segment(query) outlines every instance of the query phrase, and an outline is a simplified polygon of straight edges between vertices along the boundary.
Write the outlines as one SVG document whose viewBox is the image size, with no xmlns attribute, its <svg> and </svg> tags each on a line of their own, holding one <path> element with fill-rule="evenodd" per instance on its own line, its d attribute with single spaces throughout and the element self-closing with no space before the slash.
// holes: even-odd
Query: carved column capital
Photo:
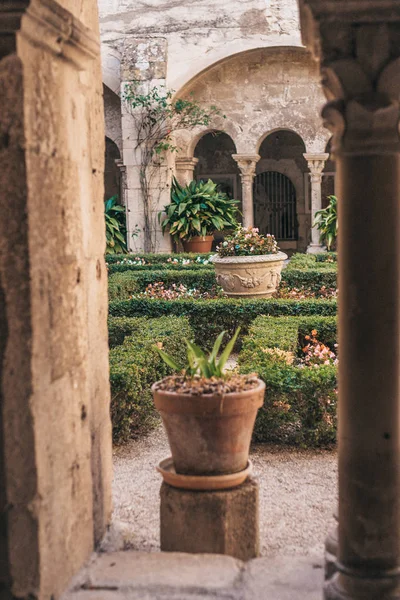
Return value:
<svg viewBox="0 0 400 600">
<path fill-rule="evenodd" d="M 199 161 L 199 159 L 198 158 L 190 157 L 176 157 L 175 162 L 176 170 L 194 170 Z"/>
<path fill-rule="evenodd" d="M 242 183 L 252 183 L 255 174 L 256 166 L 257 162 L 260 160 L 260 156 L 257 154 L 251 155 L 237 154 L 233 154 L 232 157 L 237 163 L 240 170 L 241 177 Z"/>
<path fill-rule="evenodd" d="M 303 155 L 307 161 L 311 174 L 311 181 L 313 182 L 320 183 L 322 178 L 322 174 L 325 164 L 329 157 L 328 153 L 317 154 L 305 153 Z"/>
<path fill-rule="evenodd" d="M 320 61 L 323 89 L 328 101 L 322 112 L 325 126 L 333 132 L 333 153 L 343 152 L 351 155 L 386 154 L 400 151 L 400 140 L 398 130 L 400 118 L 400 3 L 387 0 L 337 0 L 333 3 L 322 0 L 299 0 L 303 41 Z"/>
</svg>

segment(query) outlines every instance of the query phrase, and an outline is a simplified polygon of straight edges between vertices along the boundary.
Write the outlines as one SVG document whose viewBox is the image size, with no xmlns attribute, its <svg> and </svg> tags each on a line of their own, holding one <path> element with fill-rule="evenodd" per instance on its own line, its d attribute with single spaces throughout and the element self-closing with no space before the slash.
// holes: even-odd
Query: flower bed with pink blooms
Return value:
<svg viewBox="0 0 400 600">
<path fill-rule="evenodd" d="M 337 377 L 338 355 L 336 317 L 273 317 L 259 316 L 253 322 L 243 341 L 243 347 L 239 357 L 239 368 L 242 373 L 255 372 L 266 382 L 265 402 L 258 415 L 254 432 L 254 439 L 258 442 L 274 442 L 294 444 L 304 446 L 328 446 L 334 443 L 336 438 L 337 412 Z"/>
</svg>

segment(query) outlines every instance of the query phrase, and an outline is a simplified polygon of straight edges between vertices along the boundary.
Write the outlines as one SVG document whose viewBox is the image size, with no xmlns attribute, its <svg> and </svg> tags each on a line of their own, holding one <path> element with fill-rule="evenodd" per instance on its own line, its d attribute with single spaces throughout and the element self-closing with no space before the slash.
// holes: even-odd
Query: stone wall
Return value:
<svg viewBox="0 0 400 600">
<path fill-rule="evenodd" d="M 104 134 L 96 2 L 75 0 L 33 0 L 29 3 L 14 1 L 0 7 L 0 19 L 3 24 L 0 47 L 0 209 L 0 374 L 1 426 L 0 493 L 2 522 L 0 529 L 0 579 L 15 597 L 57 598 L 101 538 L 111 515 L 111 458 L 107 334 L 107 275 L 103 258 L 105 245 L 103 200 Z"/>
</svg>

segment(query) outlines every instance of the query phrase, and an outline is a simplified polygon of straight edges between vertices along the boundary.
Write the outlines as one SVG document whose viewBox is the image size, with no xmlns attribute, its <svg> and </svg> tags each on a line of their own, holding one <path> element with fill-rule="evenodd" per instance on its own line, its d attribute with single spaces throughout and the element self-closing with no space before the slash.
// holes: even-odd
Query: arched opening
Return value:
<svg viewBox="0 0 400 600">
<path fill-rule="evenodd" d="M 307 211 L 305 196 L 308 168 L 307 163 L 303 155 L 306 151 L 305 144 L 299 135 L 289 130 L 278 130 L 268 135 L 262 143 L 259 150 L 260 160 L 257 165 L 257 169 L 253 187 L 254 209 L 254 224 L 263 234 L 270 233 L 274 235 L 283 249 L 290 250 L 304 250 L 307 244 L 307 229 L 310 225 L 310 217 Z"/>
<path fill-rule="evenodd" d="M 194 151 L 194 156 L 199 161 L 195 168 L 194 177 L 197 180 L 204 179 L 211 179 L 220 186 L 221 191 L 226 193 L 232 198 L 241 199 L 240 173 L 236 162 L 231 155 L 236 153 L 236 147 L 231 137 L 227 134 L 220 131 L 214 132 L 206 133 L 198 142 Z"/>
<path fill-rule="evenodd" d="M 296 190 L 291 180 L 285 175 L 276 171 L 265 171 L 256 176 L 254 182 L 254 217 L 256 225 L 262 234 L 272 233 L 278 240 L 282 241 L 297 240 L 298 236 L 298 229 L 296 205 Z"/>
<path fill-rule="evenodd" d="M 326 208 L 329 202 L 327 198 L 331 195 L 335 195 L 335 187 L 336 165 L 334 161 L 331 156 L 331 150 L 332 138 L 330 138 L 327 144 L 325 151 L 327 153 L 329 153 L 329 157 L 325 164 L 322 175 L 321 187 L 322 203 L 322 208 Z"/>
<path fill-rule="evenodd" d="M 106 137 L 105 140 L 105 159 L 104 182 L 104 199 L 106 200 L 113 196 L 117 195 L 121 201 L 121 186 L 120 171 L 115 161 L 120 159 L 120 152 L 116 144 L 110 138 Z"/>
</svg>

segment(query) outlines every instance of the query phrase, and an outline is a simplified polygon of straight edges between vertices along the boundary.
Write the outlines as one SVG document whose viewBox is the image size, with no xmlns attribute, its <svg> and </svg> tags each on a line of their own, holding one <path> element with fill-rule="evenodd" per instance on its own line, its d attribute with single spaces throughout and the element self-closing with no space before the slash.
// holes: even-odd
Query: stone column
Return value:
<svg viewBox="0 0 400 600">
<path fill-rule="evenodd" d="M 260 159 L 259 154 L 251 155 L 245 155 L 235 154 L 231 156 L 237 163 L 241 173 L 242 189 L 242 202 L 243 224 L 244 227 L 253 227 L 254 225 L 253 187 L 253 181 L 257 163 Z"/>
<path fill-rule="evenodd" d="M 327 3 L 323 0 L 301 0 L 301 10 L 304 42 L 321 54 L 323 87 L 329 102 L 323 110 L 324 123 L 334 132 L 333 149 L 337 161 L 338 195 L 341 200 L 339 215 L 339 340 L 340 356 L 339 379 L 339 537 L 336 573 L 325 586 L 325 600 L 394 600 L 400 598 L 400 290 L 400 141 L 399 137 L 400 51 L 400 6 L 398 2 L 354 1 L 350 9 L 348 3 Z"/>
<path fill-rule="evenodd" d="M 107 330 L 107 272 L 104 260 L 105 242 L 104 211 L 104 127 L 97 3 L 93 0 L 40 1 L 11 0 L 0 3 L 0 268 L 0 596 L 4 598 L 60 598 L 69 581 L 85 563 L 104 534 L 111 516 L 112 460 Z"/>
<path fill-rule="evenodd" d="M 322 197 L 321 190 L 322 172 L 326 161 L 329 157 L 329 153 L 315 154 L 311 154 L 305 153 L 303 156 L 307 161 L 311 174 L 311 242 L 307 249 L 307 253 L 311 253 L 313 254 L 323 252 L 325 249 L 320 242 L 320 235 L 318 229 L 313 226 L 316 212 L 322 209 Z"/>
<path fill-rule="evenodd" d="M 175 165 L 176 177 L 180 185 L 185 186 L 193 180 L 194 176 L 194 169 L 198 163 L 199 159 L 192 157 L 177 157 L 175 160 Z"/>
</svg>

